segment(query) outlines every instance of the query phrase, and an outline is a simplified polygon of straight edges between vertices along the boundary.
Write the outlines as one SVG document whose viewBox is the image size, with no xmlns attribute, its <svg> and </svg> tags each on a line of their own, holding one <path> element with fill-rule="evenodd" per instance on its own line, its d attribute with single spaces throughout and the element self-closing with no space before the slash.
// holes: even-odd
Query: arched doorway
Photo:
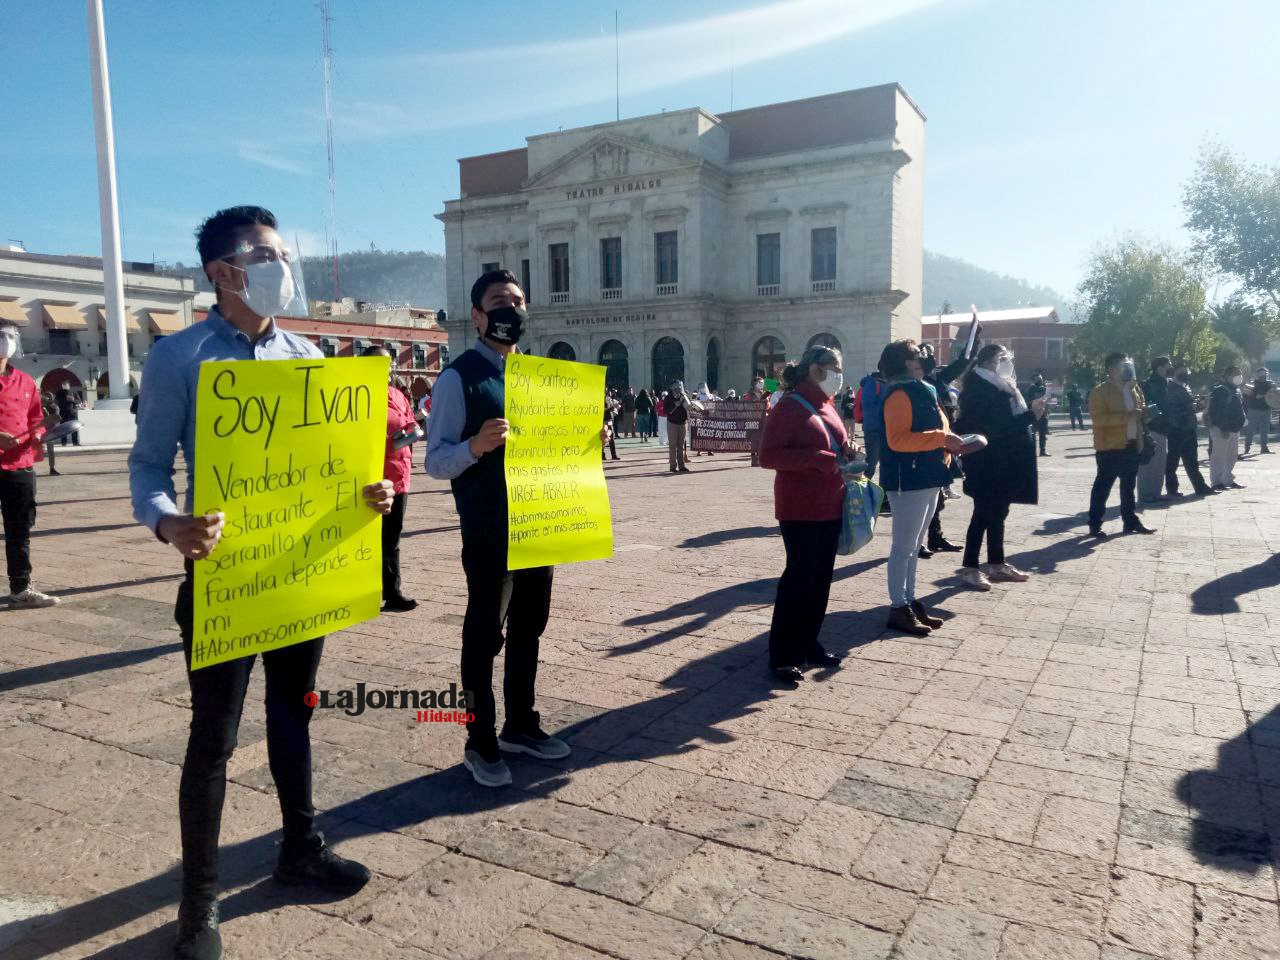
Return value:
<svg viewBox="0 0 1280 960">
<path fill-rule="evenodd" d="M 756 342 L 752 354 L 753 376 L 769 379 L 779 379 L 787 361 L 785 347 L 778 338 L 771 336 L 765 336 Z"/>
<path fill-rule="evenodd" d="M 628 352 L 624 344 L 617 340 L 608 340 L 601 347 L 599 353 L 599 363 L 606 367 L 606 388 L 625 389 L 629 384 L 629 365 Z"/>
<path fill-rule="evenodd" d="M 663 392 L 676 380 L 683 380 L 685 375 L 684 356 L 683 346 L 674 337 L 663 337 L 654 344 L 652 355 L 653 387 Z"/>
<path fill-rule="evenodd" d="M 717 337 L 713 337 L 708 341 L 706 359 L 706 382 L 710 390 L 719 391 L 720 353 L 720 343 Z"/>
<path fill-rule="evenodd" d="M 65 386 L 73 392 L 85 397 L 85 392 L 83 384 L 79 377 L 69 369 L 57 368 L 50 371 L 41 379 L 40 389 L 42 393 L 52 393 L 56 396 L 57 392 Z M 104 371 L 99 382 L 100 386 L 107 383 L 107 376 Z"/>
<path fill-rule="evenodd" d="M 834 335 L 827 333 L 819 333 L 811 338 L 808 343 L 808 348 L 819 346 L 825 347 L 843 353 L 839 340 Z"/>
<path fill-rule="evenodd" d="M 557 341 L 551 345 L 547 355 L 549 358 L 568 361 L 576 361 L 576 352 L 570 344 L 564 341 Z"/>
<path fill-rule="evenodd" d="M 101 400 L 109 398 L 110 382 L 109 372 L 104 370 L 100 374 L 96 384 L 96 397 Z M 136 396 L 139 391 L 138 381 L 132 374 L 129 379 L 129 390 L 130 396 Z M 75 382 L 68 385 L 73 391 L 78 390 L 84 391 L 80 384 L 79 379 L 72 375 L 71 379 Z M 46 380 L 55 373 L 59 371 L 51 371 Z M 71 371 L 60 371 L 68 374 Z"/>
</svg>

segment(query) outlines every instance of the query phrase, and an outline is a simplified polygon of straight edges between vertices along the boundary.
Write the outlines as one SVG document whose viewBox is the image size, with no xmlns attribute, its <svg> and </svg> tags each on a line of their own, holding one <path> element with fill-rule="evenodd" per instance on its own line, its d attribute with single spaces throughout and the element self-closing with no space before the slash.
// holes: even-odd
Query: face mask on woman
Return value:
<svg viewBox="0 0 1280 960">
<path fill-rule="evenodd" d="M 1015 365 L 1012 357 L 1005 355 L 998 362 L 995 369 L 996 375 L 1002 379 L 1009 381 L 1015 380 Z"/>
<path fill-rule="evenodd" d="M 1243 384 L 1244 379 L 1242 375 L 1238 374 L 1231 377 L 1231 383 L 1237 387 Z"/>
<path fill-rule="evenodd" d="M 839 371 L 826 370 L 825 374 L 825 378 L 819 385 L 828 397 L 833 397 L 843 388 L 843 374 Z"/>
</svg>

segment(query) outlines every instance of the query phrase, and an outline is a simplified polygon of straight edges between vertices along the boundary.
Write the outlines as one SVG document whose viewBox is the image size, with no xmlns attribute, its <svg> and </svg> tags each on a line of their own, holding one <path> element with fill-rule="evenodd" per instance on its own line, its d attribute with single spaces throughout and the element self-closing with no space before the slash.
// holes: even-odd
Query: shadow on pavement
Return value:
<svg viewBox="0 0 1280 960">
<path fill-rule="evenodd" d="M 180 641 L 141 649 L 127 650 L 86 656 L 33 667 L 24 668 L 0 674 L 0 694 L 25 687 L 65 680 L 94 673 L 128 667 L 181 651 L 182 647 Z"/>
<path fill-rule="evenodd" d="M 1188 830 L 1180 821 L 1163 831 L 1184 842 L 1199 862 L 1227 871 L 1253 875 L 1269 864 L 1280 866 L 1280 846 L 1272 847 L 1262 784 L 1276 781 L 1276 771 L 1262 771 L 1258 765 L 1259 755 L 1252 749 L 1255 744 L 1270 745 L 1280 743 L 1280 707 L 1276 707 L 1237 737 L 1223 742 L 1219 747 L 1217 764 L 1213 769 L 1189 771 L 1178 781 L 1177 798 L 1190 808 L 1193 817 Z M 1141 824 L 1134 832 L 1138 833 L 1149 824 Z"/>
<path fill-rule="evenodd" d="M 779 529 L 775 526 L 755 526 L 716 531 L 687 539 L 678 545 L 682 548 L 696 548 L 714 546 L 734 541 L 775 536 L 780 536 Z"/>
<path fill-rule="evenodd" d="M 1230 573 L 1202 585 L 1191 592 L 1192 610 L 1195 614 L 1210 615 L 1242 612 L 1238 600 L 1242 595 L 1280 585 L 1280 562 L 1274 555 L 1251 567 Z"/>
<path fill-rule="evenodd" d="M 660 685 L 668 692 L 619 709 L 603 710 L 554 732 L 574 743 L 574 755 L 560 763 L 542 764 L 524 757 L 512 763 L 514 786 L 491 790 L 476 786 L 461 764 L 367 793 L 322 813 L 317 824 L 338 842 L 375 833 L 400 830 L 438 818 L 489 812 L 551 794 L 566 784 L 573 773 L 618 762 L 649 760 L 696 750 L 695 741 L 728 742 L 735 736 L 721 724 L 755 713 L 758 703 L 774 696 L 772 681 L 763 667 L 763 634 L 685 664 Z M 130 923 L 158 909 L 177 908 L 181 872 L 176 868 L 58 911 L 21 921 L 13 942 L 24 950 L 36 945 L 51 952 L 68 949 Z M 248 887 L 227 897 L 222 910 L 223 919 L 269 910 L 281 903 L 303 903 L 267 879 L 274 867 L 279 831 L 221 847 L 220 870 L 222 889 Z M 95 956 L 133 960 L 169 954 L 175 930 L 171 923 L 100 951 Z"/>
</svg>

